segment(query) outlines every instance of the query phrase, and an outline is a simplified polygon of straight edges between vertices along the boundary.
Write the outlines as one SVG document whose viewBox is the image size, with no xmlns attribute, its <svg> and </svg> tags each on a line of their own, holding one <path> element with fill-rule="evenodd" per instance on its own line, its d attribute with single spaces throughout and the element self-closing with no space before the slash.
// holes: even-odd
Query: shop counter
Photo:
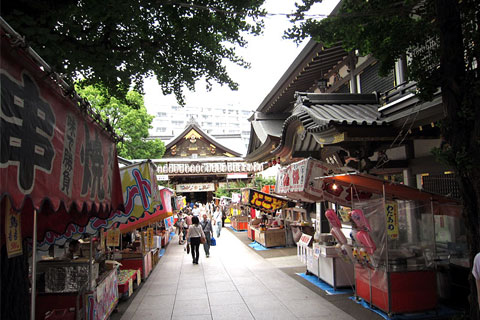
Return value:
<svg viewBox="0 0 480 320">
<path fill-rule="evenodd" d="M 119 270 L 118 277 L 118 290 L 119 296 L 123 296 L 130 297 L 133 293 L 133 289 L 135 284 L 139 285 L 141 280 L 140 279 L 140 270 L 134 270 L 128 269 L 130 270 Z"/>
<path fill-rule="evenodd" d="M 436 278 L 434 270 L 413 270 L 393 271 L 387 272 L 381 269 L 375 269 L 365 268 L 358 264 L 355 265 L 356 294 L 367 302 L 388 313 L 398 313 L 417 312 L 436 308 L 437 303 Z"/>
<path fill-rule="evenodd" d="M 231 219 L 231 224 L 232 228 L 239 231 L 248 230 L 248 217 L 246 216 L 233 216 Z"/>
<path fill-rule="evenodd" d="M 272 228 L 264 230 L 260 230 L 260 228 L 255 228 L 255 241 L 256 241 L 266 247 L 286 246 L 286 242 L 285 229 L 281 228 Z"/>
<path fill-rule="evenodd" d="M 119 296 L 118 289 L 117 269 L 113 269 L 104 273 L 97 281 L 96 287 L 90 291 L 87 290 L 83 296 L 80 292 L 48 293 L 38 293 L 36 299 L 35 319 L 44 319 L 47 312 L 54 310 L 65 309 L 82 310 L 84 313 L 84 319 L 91 320 L 103 320 L 108 319 L 117 305 Z"/>
<path fill-rule="evenodd" d="M 122 253 L 120 257 L 115 259 L 123 265 L 119 267 L 121 270 L 132 269 L 140 269 L 141 273 L 141 279 L 144 280 L 148 277 L 152 269 L 152 254 L 153 253 L 149 252 L 143 253 L 138 252 L 133 253 Z"/>
</svg>

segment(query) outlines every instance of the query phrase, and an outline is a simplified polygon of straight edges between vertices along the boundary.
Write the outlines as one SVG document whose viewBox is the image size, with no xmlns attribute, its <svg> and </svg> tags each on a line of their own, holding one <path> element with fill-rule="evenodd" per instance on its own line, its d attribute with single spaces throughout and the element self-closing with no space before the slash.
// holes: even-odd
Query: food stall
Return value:
<svg viewBox="0 0 480 320">
<path fill-rule="evenodd" d="M 326 197 L 340 205 L 350 206 L 351 210 L 346 215 L 334 210 L 327 210 L 326 214 L 335 237 L 339 243 L 342 254 L 354 264 L 355 272 L 356 295 L 372 305 L 390 314 L 415 312 L 433 309 L 437 306 L 438 297 L 437 290 L 437 261 L 438 257 L 435 226 L 436 216 L 460 216 L 462 208 L 456 200 L 362 174 L 345 174 L 320 178 Z M 340 230 L 342 223 L 351 223 L 352 244 L 350 245 Z"/>
<path fill-rule="evenodd" d="M 285 221 L 287 231 L 292 234 L 293 241 L 299 246 L 297 250 L 300 260 L 306 264 L 307 272 L 315 275 L 335 289 L 342 287 L 349 287 L 354 285 L 354 269 L 352 264 L 347 262 L 339 253 L 335 246 L 332 235 L 321 228 L 321 221 L 327 207 L 321 203 L 326 203 L 325 195 L 320 181 L 316 178 L 328 175 L 339 170 L 314 159 L 308 158 L 281 168 L 277 174 L 276 193 L 298 201 L 302 203 L 316 203 L 314 224 L 311 218 L 313 212 L 309 212 L 304 208 L 289 208 L 284 211 L 286 216 Z M 298 240 L 305 235 L 312 236 L 312 241 L 307 242 Z"/>
<path fill-rule="evenodd" d="M 127 222 L 120 224 L 119 229 L 122 234 L 131 233 L 138 230 L 138 239 L 134 243 L 122 245 L 122 250 L 114 253 L 115 260 L 121 263 L 121 270 L 140 270 L 142 280 L 146 279 L 152 270 L 159 251 L 158 245 L 155 244 L 154 232 L 153 228 L 149 228 L 145 231 L 140 230 L 164 220 L 172 215 L 172 203 L 171 199 L 173 192 L 171 189 L 158 186 L 156 178 L 155 166 L 150 160 L 123 167 L 120 170 L 125 206 L 125 213 L 128 217 Z M 163 239 L 170 235 L 165 229 L 158 235 Z"/>
<path fill-rule="evenodd" d="M 37 262 L 37 244 L 51 244 L 69 239 L 80 230 L 86 232 L 92 219 L 108 220 L 118 211 L 123 211 L 123 203 L 115 143 L 117 138 L 109 126 L 82 100 L 69 87 L 24 41 L 4 20 L 0 17 L 2 62 L 1 67 L 2 99 L 1 108 L 2 128 L 0 138 L 2 146 L 0 172 L 0 210 L 1 216 L 0 241 L 6 250 L 2 250 L 2 291 L 10 293 L 1 295 L 2 303 L 1 318 L 24 318 L 29 311 L 32 319 L 44 319 L 46 312 L 61 308 L 69 316 L 81 315 L 85 319 L 106 319 L 114 309 L 118 300 L 116 271 L 101 266 L 92 261 L 90 249 L 88 258 L 68 260 L 57 257 L 46 261 Z M 31 251 L 31 289 L 28 282 L 29 276 L 25 263 L 30 258 Z M 98 230 L 90 230 L 94 235 Z"/>
<path fill-rule="evenodd" d="M 278 218 L 274 220 L 274 216 L 277 210 L 284 208 L 288 205 L 287 199 L 265 193 L 249 188 L 243 188 L 242 193 L 241 204 L 261 211 L 265 213 L 262 218 L 259 224 L 251 224 L 250 227 L 254 229 L 255 237 L 255 241 L 266 247 L 286 246 L 286 234 L 282 224 Z"/>
</svg>

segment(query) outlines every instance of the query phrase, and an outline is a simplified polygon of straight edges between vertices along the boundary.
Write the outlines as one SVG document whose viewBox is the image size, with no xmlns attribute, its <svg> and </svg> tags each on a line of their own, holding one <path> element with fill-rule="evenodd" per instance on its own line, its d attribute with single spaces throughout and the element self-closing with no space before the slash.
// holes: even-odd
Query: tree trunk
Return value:
<svg viewBox="0 0 480 320">
<path fill-rule="evenodd" d="M 440 73 L 443 104 L 446 115 L 442 128 L 442 133 L 448 145 L 444 148 L 447 158 L 457 174 L 464 207 L 463 215 L 465 220 L 470 261 L 473 266 L 473 258 L 480 250 L 479 214 L 480 202 L 480 169 L 477 162 L 480 158 L 478 119 L 479 112 L 478 93 L 473 89 L 474 83 L 468 80 L 465 64 L 461 15 L 458 6 L 458 0 L 435 0 L 437 19 L 440 41 Z M 470 295 L 469 300 L 470 306 L 469 319 L 480 319 L 475 280 L 470 273 Z"/>
</svg>

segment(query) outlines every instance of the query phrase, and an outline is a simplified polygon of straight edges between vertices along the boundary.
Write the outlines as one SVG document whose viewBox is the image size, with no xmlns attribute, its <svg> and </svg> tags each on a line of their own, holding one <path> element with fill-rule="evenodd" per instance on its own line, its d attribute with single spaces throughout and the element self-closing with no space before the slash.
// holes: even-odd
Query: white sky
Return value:
<svg viewBox="0 0 480 320">
<path fill-rule="evenodd" d="M 185 91 L 186 105 L 194 107 L 209 106 L 222 106 L 231 105 L 235 107 L 255 111 L 260 104 L 304 47 L 308 39 L 298 46 L 291 40 L 282 39 L 284 31 L 291 25 L 286 16 L 282 15 L 264 17 L 265 26 L 263 34 L 259 36 L 245 36 L 248 43 L 247 48 L 237 48 L 237 54 L 252 64 L 250 69 L 244 69 L 231 63 L 227 63 L 227 70 L 232 79 L 240 85 L 238 91 L 232 91 L 228 87 L 215 84 L 210 92 L 205 91 L 205 83 L 201 81 L 197 83 L 195 92 Z M 177 105 L 174 95 L 164 96 L 155 79 L 146 79 L 145 84 L 145 104 L 149 112 L 153 114 L 161 110 L 163 106 Z M 269 13 L 290 13 L 294 11 L 295 0 L 266 0 L 265 7 Z M 339 0 L 324 0 L 322 4 L 317 4 L 315 8 L 311 13 L 320 14 L 329 14 Z"/>
</svg>

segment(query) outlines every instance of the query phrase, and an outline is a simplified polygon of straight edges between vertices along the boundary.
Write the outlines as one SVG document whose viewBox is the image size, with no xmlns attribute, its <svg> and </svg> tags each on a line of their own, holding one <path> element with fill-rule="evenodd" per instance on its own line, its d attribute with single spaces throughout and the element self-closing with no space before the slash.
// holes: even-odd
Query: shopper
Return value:
<svg viewBox="0 0 480 320">
<path fill-rule="evenodd" d="M 192 211 L 193 216 L 198 216 L 196 217 L 200 216 L 200 209 L 198 205 L 196 204 L 195 204 Z"/>
<path fill-rule="evenodd" d="M 190 245 L 193 260 L 192 263 L 194 264 L 198 264 L 199 256 L 199 246 L 201 242 L 201 240 L 202 236 L 205 240 L 205 235 L 202 228 L 199 224 L 199 220 L 197 216 L 193 216 L 192 219 L 192 225 L 189 226 L 187 236 L 187 240 Z"/>
<path fill-rule="evenodd" d="M 472 271 L 472 273 L 476 281 L 477 295 L 477 299 L 479 307 L 480 307 L 480 253 L 477 253 L 476 257 L 475 255 Z"/>
<path fill-rule="evenodd" d="M 222 213 L 219 206 L 216 206 L 213 215 L 213 221 L 216 226 L 216 232 L 217 238 L 220 237 L 222 226 Z"/>
<path fill-rule="evenodd" d="M 203 244 L 206 256 L 208 258 L 210 254 L 209 250 L 210 250 L 211 243 L 211 239 L 213 232 L 212 224 L 206 213 L 203 214 L 203 219 L 200 223 L 200 224 L 205 235 L 206 240 Z"/>
</svg>

